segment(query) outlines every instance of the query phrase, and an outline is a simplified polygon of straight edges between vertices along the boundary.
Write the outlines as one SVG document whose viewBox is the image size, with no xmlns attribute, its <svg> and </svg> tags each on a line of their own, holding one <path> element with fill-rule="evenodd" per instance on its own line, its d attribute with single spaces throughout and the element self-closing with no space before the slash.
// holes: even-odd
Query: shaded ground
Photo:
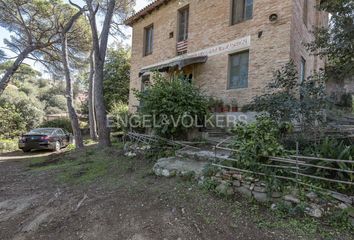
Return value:
<svg viewBox="0 0 354 240">
<path fill-rule="evenodd" d="M 3 156 L 0 166 L 0 239 L 101 239 L 138 240 L 217 239 L 323 239 L 324 235 L 317 223 L 307 220 L 303 222 L 295 219 L 280 220 L 269 213 L 269 207 L 259 207 L 243 197 L 238 196 L 232 201 L 220 198 L 193 183 L 177 178 L 157 178 L 150 173 L 153 163 L 141 158 L 128 158 L 123 156 L 122 151 L 117 148 L 98 150 L 91 147 L 81 152 L 65 153 L 32 159 L 23 158 L 19 159 L 14 156 Z M 338 239 L 350 239 L 349 233 L 340 233 Z M 50 164 L 42 164 L 45 159 L 49 160 Z"/>
</svg>

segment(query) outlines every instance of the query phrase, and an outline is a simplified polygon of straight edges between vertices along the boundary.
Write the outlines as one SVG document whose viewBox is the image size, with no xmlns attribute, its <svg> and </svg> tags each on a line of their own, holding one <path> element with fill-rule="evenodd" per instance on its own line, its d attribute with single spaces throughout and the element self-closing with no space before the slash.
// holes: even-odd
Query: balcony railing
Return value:
<svg viewBox="0 0 354 240">
<path fill-rule="evenodd" d="M 187 53 L 188 49 L 188 40 L 184 40 L 184 41 L 177 42 L 176 48 L 177 50 L 177 55 L 182 55 Z"/>
</svg>

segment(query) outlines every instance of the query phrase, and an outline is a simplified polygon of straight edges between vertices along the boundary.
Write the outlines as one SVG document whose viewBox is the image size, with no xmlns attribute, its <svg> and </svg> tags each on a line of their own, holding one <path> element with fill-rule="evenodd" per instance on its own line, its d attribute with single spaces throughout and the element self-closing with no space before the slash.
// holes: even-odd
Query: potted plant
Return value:
<svg viewBox="0 0 354 240">
<path fill-rule="evenodd" d="M 216 112 L 222 112 L 223 108 L 223 101 L 221 99 L 217 99 L 219 100 L 216 100 Z"/>
<path fill-rule="evenodd" d="M 218 100 L 213 97 L 210 97 L 208 101 L 208 107 L 210 111 L 211 112 L 215 112 L 217 111 L 218 101 Z"/>
<path fill-rule="evenodd" d="M 234 112 L 238 112 L 238 103 L 236 99 L 234 99 L 236 98 L 232 99 L 231 104 L 231 111 Z"/>
<path fill-rule="evenodd" d="M 223 104 L 222 108 L 222 112 L 229 112 L 230 108 L 229 104 Z"/>
</svg>

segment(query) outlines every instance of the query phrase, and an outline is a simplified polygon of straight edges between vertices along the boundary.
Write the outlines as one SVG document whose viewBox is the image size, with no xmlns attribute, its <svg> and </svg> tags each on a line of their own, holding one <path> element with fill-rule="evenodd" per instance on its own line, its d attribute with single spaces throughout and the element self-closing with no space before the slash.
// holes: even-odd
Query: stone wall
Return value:
<svg viewBox="0 0 354 240">
<path fill-rule="evenodd" d="M 312 191 L 302 192 L 300 197 L 300 193 L 295 187 L 289 191 L 269 191 L 269 186 L 265 183 L 253 177 L 248 177 L 237 171 L 231 171 L 225 170 L 219 172 L 214 176 L 210 178 L 219 183 L 215 190 L 218 193 L 225 196 L 232 196 L 236 193 L 239 193 L 243 195 L 254 199 L 259 202 L 265 202 L 274 203 L 270 206 L 275 209 L 281 204 L 287 205 L 290 207 L 294 207 L 300 204 L 307 207 L 305 207 L 305 213 L 312 217 L 319 218 L 326 215 L 329 215 L 337 209 L 346 209 L 353 208 L 354 204 L 354 196 L 348 196 L 343 194 L 332 192 L 327 194 L 322 192 L 320 193 L 310 192 Z M 349 218 L 354 227 L 354 212 L 350 210 Z"/>
</svg>

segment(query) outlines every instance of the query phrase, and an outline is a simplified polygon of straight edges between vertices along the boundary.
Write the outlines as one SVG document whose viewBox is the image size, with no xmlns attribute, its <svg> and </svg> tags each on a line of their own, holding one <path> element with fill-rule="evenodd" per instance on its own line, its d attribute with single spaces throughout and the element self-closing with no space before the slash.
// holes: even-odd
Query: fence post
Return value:
<svg viewBox="0 0 354 240">
<path fill-rule="evenodd" d="M 298 162 L 299 150 L 299 143 L 300 142 L 296 141 L 296 175 L 297 189 L 299 186 L 299 166 Z"/>
</svg>

